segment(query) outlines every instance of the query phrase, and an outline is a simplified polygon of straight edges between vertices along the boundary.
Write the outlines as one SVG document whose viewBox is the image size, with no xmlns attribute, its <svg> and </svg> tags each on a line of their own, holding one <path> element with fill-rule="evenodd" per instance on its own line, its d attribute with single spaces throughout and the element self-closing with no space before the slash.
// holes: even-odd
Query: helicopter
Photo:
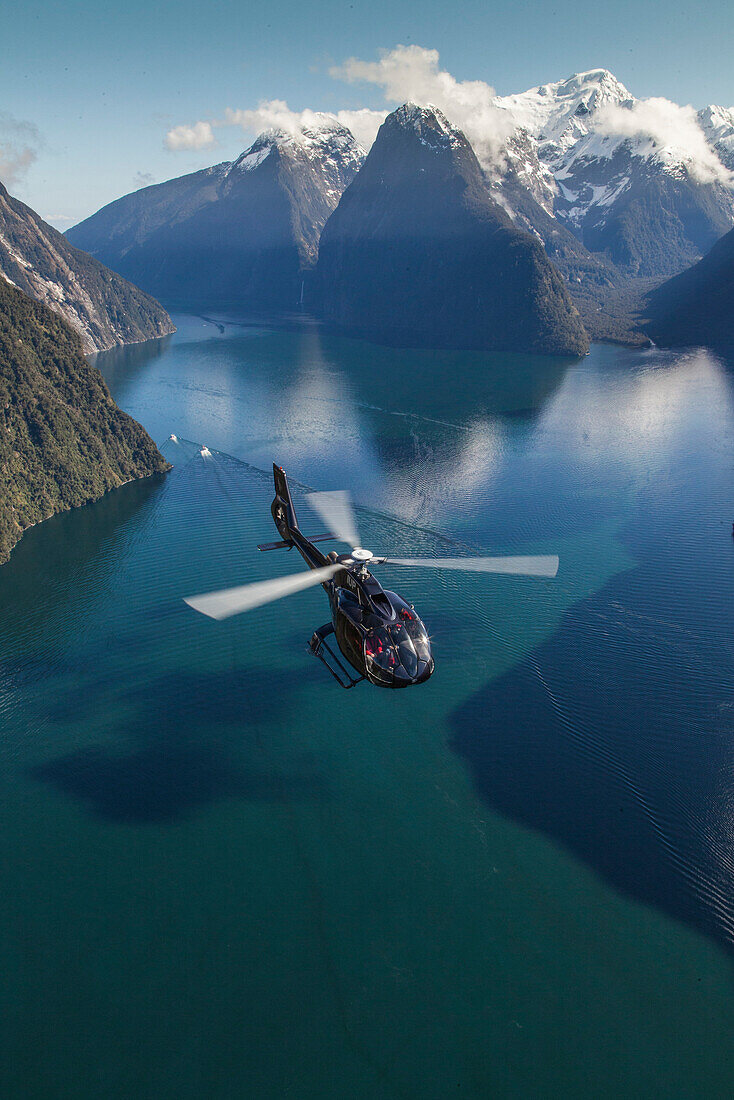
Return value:
<svg viewBox="0 0 734 1100">
<path fill-rule="evenodd" d="M 383 564 L 555 578 L 559 564 L 558 556 L 451 558 L 394 558 L 375 555 L 361 547 L 354 513 L 348 494 L 343 491 L 310 493 L 305 499 L 330 529 L 329 533 L 309 538 L 300 531 L 285 471 L 273 463 L 275 496 L 270 508 L 280 541 L 257 546 L 260 551 L 297 548 L 309 571 L 185 598 L 187 605 L 218 621 L 320 584 L 329 598 L 331 620 L 314 632 L 308 646 L 345 689 L 365 680 L 379 687 L 402 688 L 423 683 L 433 674 L 435 666 L 429 635 L 412 604 L 393 591 L 385 590 L 369 569 Z M 314 544 L 329 540 L 343 541 L 352 549 L 347 553 L 332 551 L 325 555 Z M 326 641 L 333 634 L 337 640 L 338 652 Z"/>
</svg>

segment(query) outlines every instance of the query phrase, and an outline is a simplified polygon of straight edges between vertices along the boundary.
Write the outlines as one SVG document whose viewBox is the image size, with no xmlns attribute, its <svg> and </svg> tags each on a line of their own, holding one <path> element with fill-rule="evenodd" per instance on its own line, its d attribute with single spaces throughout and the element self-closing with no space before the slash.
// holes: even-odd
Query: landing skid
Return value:
<svg viewBox="0 0 734 1100">
<path fill-rule="evenodd" d="M 321 660 L 343 689 L 350 689 L 366 678 L 363 676 L 355 676 L 352 670 L 348 668 L 343 659 L 326 641 L 327 637 L 335 632 L 331 622 L 314 631 L 309 643 L 309 651 Z"/>
</svg>

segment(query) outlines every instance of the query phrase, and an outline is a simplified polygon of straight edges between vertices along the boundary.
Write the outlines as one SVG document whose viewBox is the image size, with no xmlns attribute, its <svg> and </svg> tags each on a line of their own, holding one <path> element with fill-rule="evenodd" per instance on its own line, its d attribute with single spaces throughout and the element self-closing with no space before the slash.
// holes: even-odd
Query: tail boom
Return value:
<svg viewBox="0 0 734 1100">
<path fill-rule="evenodd" d="M 271 513 L 282 542 L 289 547 L 295 546 L 311 569 L 319 569 L 328 564 L 327 558 L 300 531 L 285 471 L 274 463 L 273 468 L 275 496 L 271 506 Z"/>
<path fill-rule="evenodd" d="M 273 463 L 273 469 L 275 488 L 275 497 L 271 506 L 271 511 L 274 521 L 282 540 L 290 545 L 294 544 L 293 533 L 298 530 L 298 523 L 289 488 L 286 474 L 282 468 Z"/>
</svg>

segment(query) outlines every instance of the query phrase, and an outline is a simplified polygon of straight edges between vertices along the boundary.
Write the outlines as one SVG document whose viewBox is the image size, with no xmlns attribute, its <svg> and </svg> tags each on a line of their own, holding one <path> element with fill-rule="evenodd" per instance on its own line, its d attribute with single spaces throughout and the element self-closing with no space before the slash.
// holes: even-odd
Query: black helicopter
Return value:
<svg viewBox="0 0 734 1100">
<path fill-rule="evenodd" d="M 321 659 L 344 688 L 348 688 L 365 679 L 381 687 L 400 688 L 425 682 L 435 670 L 428 632 L 412 606 L 393 591 L 385 591 L 367 567 L 385 563 L 401 566 L 423 566 L 480 572 L 555 577 L 559 562 L 557 556 L 408 559 L 377 557 L 361 547 L 352 506 L 345 491 L 312 493 L 306 499 L 331 529 L 331 533 L 309 539 L 300 532 L 284 469 L 274 464 L 275 497 L 270 508 L 281 541 L 258 546 L 261 551 L 296 547 L 311 571 L 187 598 L 189 606 L 213 618 L 220 620 L 321 583 L 329 598 L 332 621 L 315 631 L 310 642 L 311 651 Z M 340 555 L 333 551 L 325 555 L 313 544 L 328 540 L 339 540 L 353 547 L 349 553 Z M 325 640 L 333 633 L 343 656 L 351 667 L 347 667 Z"/>
</svg>

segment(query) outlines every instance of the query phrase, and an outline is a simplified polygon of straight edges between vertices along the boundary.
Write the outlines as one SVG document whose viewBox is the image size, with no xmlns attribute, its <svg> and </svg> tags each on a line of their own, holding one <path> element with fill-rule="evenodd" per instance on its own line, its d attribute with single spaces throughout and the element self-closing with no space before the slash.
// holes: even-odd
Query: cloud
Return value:
<svg viewBox="0 0 734 1100">
<path fill-rule="evenodd" d="M 368 62 L 352 57 L 341 65 L 330 68 L 329 76 L 351 83 L 365 82 L 381 87 L 388 102 L 399 103 L 407 101 L 434 103 L 437 99 L 457 101 L 469 95 L 474 102 L 478 97 L 493 100 L 495 95 L 494 90 L 488 85 L 480 81 L 459 83 L 450 73 L 439 69 L 439 51 L 414 45 L 410 46 L 399 45 L 389 51 L 382 51 L 378 62 Z"/>
<path fill-rule="evenodd" d="M 338 121 L 350 130 L 359 144 L 367 151 L 373 143 L 379 128 L 387 115 L 387 111 L 378 111 L 366 108 L 352 110 L 339 110 L 336 114 Z"/>
<path fill-rule="evenodd" d="M 198 121 L 192 125 L 179 125 L 169 130 L 166 135 L 165 144 L 169 149 L 174 151 L 200 149 L 214 146 L 216 142 L 211 123 L 207 121 Z"/>
<path fill-rule="evenodd" d="M 596 115 L 595 128 L 602 134 L 627 138 L 648 138 L 652 147 L 645 152 L 654 152 L 657 146 L 660 157 L 683 162 L 693 177 L 703 183 L 717 182 L 732 183 L 732 174 L 723 165 L 709 144 L 698 122 L 695 109 L 691 106 L 679 106 L 663 97 L 636 100 L 630 107 L 609 103 L 600 107 Z"/>
<path fill-rule="evenodd" d="M 298 112 L 291 110 L 284 100 L 260 101 L 256 108 L 240 109 L 226 108 L 223 121 L 214 122 L 214 125 L 224 125 L 237 126 L 247 133 L 258 133 L 264 130 L 278 129 L 294 136 L 300 135 L 304 130 L 318 124 L 325 116 L 308 109 Z"/>
<path fill-rule="evenodd" d="M 137 188 L 143 188 L 151 185 L 155 182 L 153 174 L 149 172 L 138 171 L 134 177 L 134 183 Z"/>
<path fill-rule="evenodd" d="M 423 105 L 436 105 L 451 122 L 462 129 L 485 165 L 502 163 L 504 145 L 515 129 L 510 113 L 496 106 L 494 88 L 482 81 L 459 81 L 448 72 L 439 68 L 439 51 L 416 46 L 397 45 L 393 50 L 383 52 L 377 61 L 364 61 L 354 57 L 328 70 L 331 77 L 352 84 L 361 83 L 372 84 L 382 89 L 385 101 L 391 107 L 410 101 Z M 200 148 L 212 143 L 214 129 L 226 126 L 239 126 L 249 137 L 269 129 L 281 129 L 297 138 L 305 130 L 334 119 L 351 130 L 359 144 L 368 150 L 388 111 L 367 108 L 339 110 L 329 115 L 311 110 L 293 111 L 284 100 L 261 101 L 255 108 L 227 109 L 223 118 L 197 122 L 192 126 L 180 126 L 168 132 L 167 143 L 171 149 Z M 197 135 L 203 139 L 193 143 Z"/>
<path fill-rule="evenodd" d="M 502 162 L 504 145 L 515 129 L 510 114 L 496 105 L 496 93 L 490 85 L 482 81 L 459 81 L 447 71 L 439 69 L 439 51 L 416 46 L 397 45 L 393 50 L 382 52 L 378 61 L 364 61 L 353 57 L 329 70 L 331 77 L 351 83 L 370 83 L 382 89 L 386 102 L 396 104 L 411 101 L 423 106 L 430 104 L 438 107 L 452 123 L 462 129 L 486 166 Z"/>
<path fill-rule="evenodd" d="M 42 143 L 39 132 L 33 124 L 15 118 L 7 112 L 0 111 L 0 179 L 11 188 L 18 184 L 24 177 L 27 171 L 37 158 Z"/>
<path fill-rule="evenodd" d="M 441 67 L 439 51 L 415 45 L 398 45 L 370 61 L 352 57 L 328 69 L 331 78 L 351 84 L 364 84 L 379 88 L 389 109 L 408 101 L 438 107 L 452 123 L 465 133 L 485 168 L 492 169 L 504 167 L 506 146 L 516 129 L 512 113 L 499 105 L 493 86 L 481 80 L 459 80 Z M 640 150 L 645 155 L 653 155 L 672 164 L 684 163 L 693 177 L 703 182 L 717 181 L 731 185 L 734 177 L 721 163 L 698 124 L 694 107 L 677 105 L 660 97 L 623 104 L 601 105 L 592 122 L 594 132 L 619 138 L 647 138 L 647 146 Z M 350 129 L 361 146 L 369 150 L 387 111 L 368 108 L 339 110 L 329 115 L 310 109 L 293 111 L 283 99 L 263 100 L 255 107 L 225 110 L 223 117 L 177 126 L 167 132 L 166 143 L 169 149 L 201 149 L 216 145 L 215 129 L 238 126 L 250 140 L 263 130 L 278 129 L 298 138 L 307 130 L 323 126 L 333 119 Z"/>
<path fill-rule="evenodd" d="M 297 140 L 308 130 L 321 128 L 336 121 L 350 130 L 360 145 L 369 149 L 387 112 L 367 109 L 341 110 L 332 114 L 306 109 L 299 111 L 292 110 L 284 100 L 262 100 L 255 108 L 226 108 L 223 118 L 198 121 L 191 125 L 182 125 L 169 130 L 166 136 L 166 146 L 173 151 L 208 148 L 216 144 L 215 129 L 238 126 L 250 141 L 263 131 L 278 130 L 290 135 Z"/>
<path fill-rule="evenodd" d="M 247 135 L 254 135 L 266 130 L 281 130 L 297 139 L 306 130 L 322 127 L 330 121 L 336 120 L 351 131 L 360 145 L 366 148 L 370 147 L 385 116 L 386 111 L 374 111 L 366 108 L 358 110 L 342 110 L 329 114 L 306 109 L 300 112 L 290 109 L 285 101 L 279 100 L 260 101 L 255 109 L 227 109 L 223 120 L 211 122 L 213 126 L 238 125 Z"/>
</svg>

